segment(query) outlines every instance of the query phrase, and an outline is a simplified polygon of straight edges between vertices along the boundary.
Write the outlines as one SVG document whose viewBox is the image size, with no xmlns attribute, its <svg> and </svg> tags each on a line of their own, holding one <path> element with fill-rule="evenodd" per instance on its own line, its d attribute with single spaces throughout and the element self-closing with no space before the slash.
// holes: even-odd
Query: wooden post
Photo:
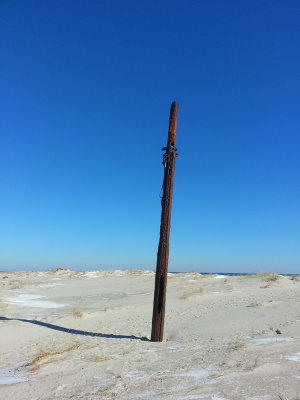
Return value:
<svg viewBox="0 0 300 400">
<path fill-rule="evenodd" d="M 176 134 L 177 124 L 178 102 L 173 102 L 171 106 L 169 124 L 167 147 L 164 147 L 165 152 L 163 155 L 164 175 L 163 186 L 162 209 L 161 215 L 160 236 L 157 257 L 153 310 L 151 341 L 160 342 L 163 340 L 164 321 L 167 278 L 169 250 L 169 242 L 171 213 L 174 175 L 176 153 Z"/>
</svg>

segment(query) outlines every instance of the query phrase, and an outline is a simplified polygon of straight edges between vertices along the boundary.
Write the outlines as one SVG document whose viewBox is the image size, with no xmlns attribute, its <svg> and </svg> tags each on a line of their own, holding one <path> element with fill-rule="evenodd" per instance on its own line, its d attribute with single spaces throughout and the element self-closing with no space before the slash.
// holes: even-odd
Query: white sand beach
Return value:
<svg viewBox="0 0 300 400">
<path fill-rule="evenodd" d="M 300 277 L 282 276 L 268 273 L 248 276 L 233 277 L 192 273 L 168 274 L 165 329 L 164 340 L 160 343 L 150 342 L 154 281 L 154 273 L 149 271 L 91 271 L 81 272 L 60 269 L 47 271 L 17 272 L 0 272 L 0 398 L 18 400 L 53 399 L 132 399 L 275 400 L 294 400 L 300 398 Z"/>
</svg>

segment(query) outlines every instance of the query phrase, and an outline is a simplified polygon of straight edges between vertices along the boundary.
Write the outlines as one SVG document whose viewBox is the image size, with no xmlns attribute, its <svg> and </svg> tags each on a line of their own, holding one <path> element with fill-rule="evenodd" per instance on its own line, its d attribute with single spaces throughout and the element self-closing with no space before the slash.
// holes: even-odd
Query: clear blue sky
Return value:
<svg viewBox="0 0 300 400">
<path fill-rule="evenodd" d="M 0 270 L 55 267 L 88 268 L 155 268 L 160 219 L 159 193 L 163 175 L 161 147 L 166 144 L 170 104 L 174 100 L 179 102 L 177 145 L 180 155 L 176 165 L 171 230 L 169 271 L 186 270 L 244 272 L 271 270 L 290 273 L 300 272 L 300 73 L 300 2 L 296 0 L 126 1 L 66 0 L 41 1 L 1 0 L 0 5 L 1 75 L 0 212 Z"/>
</svg>

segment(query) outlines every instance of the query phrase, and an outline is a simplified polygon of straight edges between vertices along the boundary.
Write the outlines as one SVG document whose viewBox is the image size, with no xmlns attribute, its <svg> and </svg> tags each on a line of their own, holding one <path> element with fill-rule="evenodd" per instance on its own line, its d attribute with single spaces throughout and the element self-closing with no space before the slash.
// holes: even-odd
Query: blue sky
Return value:
<svg viewBox="0 0 300 400">
<path fill-rule="evenodd" d="M 180 155 L 176 165 L 171 230 L 169 271 L 197 270 L 202 271 L 254 272 L 268 270 L 290 273 L 300 272 L 300 166 L 299 105 L 300 83 L 300 2 L 275 0 L 149 1 L 20 1 L 0 1 L 1 79 L 0 142 L 0 269 L 30 269 L 55 267 L 88 268 L 155 268 L 160 219 L 159 193 L 163 175 L 161 146 L 166 145 L 170 104 L 174 100 L 179 102 L 177 145 Z"/>
</svg>

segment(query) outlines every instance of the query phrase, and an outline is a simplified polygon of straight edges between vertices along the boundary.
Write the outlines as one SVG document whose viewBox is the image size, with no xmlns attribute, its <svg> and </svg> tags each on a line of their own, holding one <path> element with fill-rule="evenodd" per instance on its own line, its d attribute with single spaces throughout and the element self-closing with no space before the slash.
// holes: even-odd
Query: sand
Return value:
<svg viewBox="0 0 300 400">
<path fill-rule="evenodd" d="M 154 278 L 154 274 L 149 271 L 97 271 L 77 272 L 70 270 L 41 271 L 0 273 L 0 399 L 159 399 L 252 400 L 285 399 L 294 400 L 300 398 L 300 279 L 272 274 L 235 277 L 189 273 L 168 275 L 167 300 L 164 342 L 158 343 L 150 342 Z"/>
</svg>

